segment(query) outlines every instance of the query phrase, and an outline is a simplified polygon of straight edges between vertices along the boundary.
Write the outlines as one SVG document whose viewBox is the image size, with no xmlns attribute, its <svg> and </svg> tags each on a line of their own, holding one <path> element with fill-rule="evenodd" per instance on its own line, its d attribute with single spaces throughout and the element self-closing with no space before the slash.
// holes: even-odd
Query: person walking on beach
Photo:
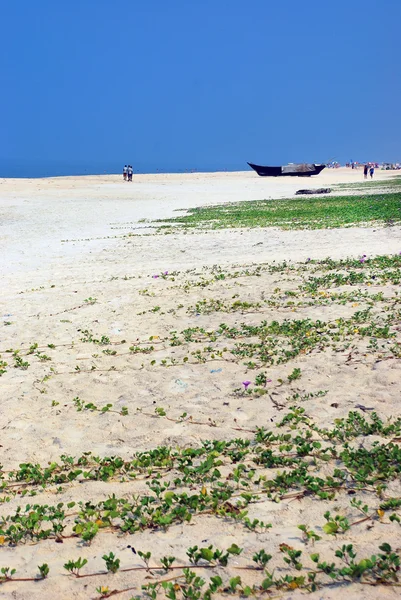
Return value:
<svg viewBox="0 0 401 600">
<path fill-rule="evenodd" d="M 374 171 L 375 169 L 373 165 L 369 168 L 371 169 L 369 171 L 371 179 L 373 179 L 374 173 Z"/>
<path fill-rule="evenodd" d="M 368 171 L 368 166 L 366 163 L 364 166 L 364 179 L 367 179 Z"/>
<path fill-rule="evenodd" d="M 123 169 L 123 180 L 126 181 L 127 179 L 128 168 L 126 164 Z"/>
<path fill-rule="evenodd" d="M 132 183 L 133 169 L 131 165 L 128 165 L 128 171 L 127 169 L 128 177 L 128 181 L 131 181 Z"/>
</svg>

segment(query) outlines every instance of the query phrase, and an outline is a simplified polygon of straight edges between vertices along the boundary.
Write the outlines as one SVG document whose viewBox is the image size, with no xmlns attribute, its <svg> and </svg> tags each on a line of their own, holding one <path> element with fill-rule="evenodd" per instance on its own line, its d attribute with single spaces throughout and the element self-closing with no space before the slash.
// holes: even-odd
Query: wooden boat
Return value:
<svg viewBox="0 0 401 600">
<path fill-rule="evenodd" d="M 309 164 L 305 163 L 297 164 L 293 163 L 283 166 L 260 166 L 248 162 L 247 164 L 261 176 L 270 176 L 274 177 L 281 176 L 288 176 L 309 177 L 313 175 L 317 175 L 324 169 L 326 165 Z"/>
</svg>

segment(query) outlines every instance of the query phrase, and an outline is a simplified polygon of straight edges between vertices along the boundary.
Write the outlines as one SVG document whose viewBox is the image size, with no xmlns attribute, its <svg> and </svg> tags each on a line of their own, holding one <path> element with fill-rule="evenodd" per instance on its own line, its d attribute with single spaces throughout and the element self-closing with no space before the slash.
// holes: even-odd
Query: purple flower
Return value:
<svg viewBox="0 0 401 600">
<path fill-rule="evenodd" d="M 155 279 L 159 277 L 159 275 L 153 275 L 153 276 L 151 277 Z"/>
<path fill-rule="evenodd" d="M 311 261 L 311 258 L 307 258 L 307 262 Z"/>
<path fill-rule="evenodd" d="M 245 381 L 241 383 L 245 386 L 244 387 L 246 391 L 248 387 L 252 382 L 250 381 Z"/>
<path fill-rule="evenodd" d="M 165 276 L 169 275 L 168 274 L 168 271 L 166 271 L 162 274 Z"/>
<path fill-rule="evenodd" d="M 272 379 L 268 379 L 267 378 L 266 383 L 268 383 L 272 382 Z"/>
</svg>

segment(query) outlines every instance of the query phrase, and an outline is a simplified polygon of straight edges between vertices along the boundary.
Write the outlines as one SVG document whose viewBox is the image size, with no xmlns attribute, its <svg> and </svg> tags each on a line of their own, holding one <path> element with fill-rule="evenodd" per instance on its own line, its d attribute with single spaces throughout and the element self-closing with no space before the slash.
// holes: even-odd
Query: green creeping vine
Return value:
<svg viewBox="0 0 401 600">
<path fill-rule="evenodd" d="M 109 586 L 100 586 L 95 589 L 102 599 L 133 590 L 142 590 L 144 597 L 154 599 L 161 597 L 176 600 L 180 598 L 209 600 L 216 594 L 228 594 L 246 597 L 257 597 L 269 591 L 303 589 L 310 592 L 332 585 L 336 582 L 347 583 L 355 582 L 372 586 L 399 585 L 398 573 L 400 569 L 400 554 L 392 550 L 390 544 L 384 543 L 379 546 L 377 554 L 357 560 L 357 554 L 352 544 L 344 544 L 336 551 L 332 562 L 322 561 L 319 553 L 313 553 L 304 558 L 302 550 L 296 549 L 286 544 L 280 544 L 279 549 L 283 562 L 278 575 L 266 568 L 273 557 L 262 548 L 253 554 L 252 559 L 254 565 L 230 566 L 233 570 L 252 571 L 261 575 L 259 582 L 247 586 L 240 575 L 231 577 L 224 572 L 232 556 L 241 556 L 243 549 L 234 544 L 225 551 L 216 549 L 212 545 L 203 548 L 193 547 L 187 549 L 190 565 L 172 565 L 177 559 L 173 556 L 160 558 L 160 566 L 150 564 L 151 552 L 138 551 L 138 555 L 143 559 L 145 566 L 120 569 L 120 559 L 112 552 L 103 556 L 106 566 L 106 572 L 80 573 L 88 563 L 86 558 L 71 559 L 64 564 L 64 569 L 77 579 L 134 571 L 157 572 L 182 571 L 170 578 L 127 588 L 110 590 Z M 44 580 L 49 574 L 48 564 L 38 566 L 39 576 L 21 578 L 15 577 L 16 570 L 9 567 L 2 567 L 0 571 L 0 585 L 9 582 Z M 208 581 L 195 573 L 192 568 L 208 570 L 220 567 L 220 575 L 211 575 Z"/>
<path fill-rule="evenodd" d="M 266 297 L 263 291 L 260 299 L 252 301 L 238 299 L 239 294 L 233 294 L 233 302 L 216 298 L 200 300 L 186 310 L 190 313 L 233 312 L 259 312 L 276 308 L 285 311 L 283 321 L 263 321 L 257 325 L 251 326 L 244 323 L 234 327 L 224 323 L 212 330 L 196 327 L 188 328 L 152 343 L 159 336 L 152 336 L 146 341 L 137 341 L 123 353 L 109 347 L 126 344 L 126 340 L 111 341 L 108 335 L 96 335 L 89 329 L 80 329 L 82 343 L 92 343 L 100 347 L 106 346 L 100 353 L 91 356 L 98 359 L 125 355 L 135 357 L 165 351 L 167 345 L 174 347 L 180 346 L 187 354 L 165 357 L 160 362 L 153 359 L 149 364 L 171 367 L 188 363 L 194 364 L 215 361 L 238 362 L 242 360 L 250 370 L 287 362 L 301 355 L 330 348 L 337 352 L 351 348 L 356 342 L 363 345 L 358 351 L 365 350 L 379 358 L 401 358 L 401 340 L 396 326 L 401 317 L 401 298 L 397 290 L 390 295 L 381 290 L 371 294 L 359 286 L 396 286 L 401 282 L 400 255 L 358 259 L 309 261 L 304 264 L 281 263 L 269 265 L 259 265 L 232 271 L 224 271 L 219 267 L 210 268 L 211 277 L 207 278 L 197 272 L 191 273 L 198 278 L 178 286 L 188 292 L 192 287 L 209 287 L 212 283 L 248 277 L 261 277 L 264 272 L 270 275 L 281 274 L 287 277 L 288 282 L 296 281 L 296 289 L 276 289 Z M 308 319 L 288 319 L 288 311 L 323 305 L 352 303 L 361 308 L 350 317 L 326 321 Z M 25 372 L 33 363 L 23 358 L 29 355 L 37 364 L 53 360 L 42 350 L 70 344 L 40 346 L 35 342 L 26 349 L 6 349 L 12 356 L 15 367 Z M 93 363 L 88 370 L 77 364 L 73 374 L 118 371 L 114 365 L 103 369 Z M 0 376 L 6 373 L 7 362 L 0 359 Z M 352 289 L 331 291 L 332 286 L 346 286 Z M 63 374 L 51 367 L 52 376 Z M 172 282 L 176 277 L 162 276 Z M 380 302 L 380 314 L 375 310 Z M 199 348 L 187 346 L 195 343 Z M 283 278 L 284 287 L 288 285 Z"/>
<path fill-rule="evenodd" d="M 217 360 L 244 364 L 250 369 L 257 369 L 251 382 L 232 392 L 238 405 L 262 395 L 280 411 L 272 426 L 268 418 L 264 427 L 241 427 L 234 421 L 229 439 L 210 439 L 185 447 L 165 445 L 121 456 L 97 456 L 89 452 L 76 456 L 63 455 L 42 464 L 26 462 L 9 472 L 0 467 L 0 546 L 8 546 L 7 552 L 26 543 L 45 546 L 57 542 L 66 552 L 64 570 L 77 583 L 84 578 L 96 578 L 94 587 L 100 599 L 133 592 L 137 597 L 200 600 L 225 597 L 267 597 L 299 589 L 306 592 L 340 584 L 399 586 L 400 555 L 384 542 L 372 553 L 348 543 L 351 532 L 374 529 L 374 537 L 396 536 L 401 524 L 401 500 L 398 487 L 401 471 L 401 416 L 384 420 L 375 412 L 352 412 L 320 427 L 312 418 L 309 400 L 318 398 L 321 405 L 326 404 L 327 389 L 308 392 L 300 388 L 309 375 L 303 356 L 320 351 L 337 352 L 336 361 L 347 365 L 362 362 L 367 364 L 401 357 L 399 326 L 401 314 L 400 276 L 401 256 L 384 257 L 277 264 L 189 270 L 180 285 L 176 274 L 160 275 L 157 282 L 151 281 L 139 296 L 155 297 L 150 306 L 154 321 L 182 309 L 190 327 L 165 334 L 118 341 L 109 339 L 109 330 L 95 334 L 84 324 L 76 338 L 61 344 L 20 343 L 18 349 L 1 350 L 0 374 L 19 380 L 43 384 L 64 374 L 62 365 L 78 374 L 120 370 L 113 366 L 123 354 L 127 369 L 203 363 Z M 170 545 L 156 557 L 149 550 L 135 549 L 120 555 L 121 539 L 137 546 L 144 535 L 162 539 L 167 529 L 201 521 L 236 531 L 247 543 L 243 549 L 238 538 L 228 547 L 218 548 L 197 538 L 176 558 Z M 294 546 L 273 543 L 281 521 L 275 516 L 267 523 L 269 503 L 288 503 L 298 500 L 319 510 L 315 522 L 308 521 L 308 509 L 301 523 L 293 522 Z M 170 410 L 158 404 L 140 414 L 159 420 L 159 429 L 173 421 L 181 432 L 187 425 L 212 427 L 211 437 L 220 438 L 218 423 L 211 417 L 197 420 L 186 412 L 177 417 L 166 413 Z M 80 418 L 102 419 L 103 412 L 128 415 L 107 397 L 102 406 L 71 396 L 69 405 L 80 413 Z M 53 578 L 54 568 L 45 563 L 32 568 L 32 577 L 18 577 L 12 563 L 0 568 L 0 584 Z M 279 374 L 282 398 L 270 377 L 268 366 L 289 363 Z M 139 571 L 131 588 L 123 588 L 119 573 Z M 102 567 L 96 572 L 90 572 L 91 558 L 101 546 Z M 78 487 L 86 491 L 69 502 L 61 502 L 59 494 L 77 494 Z M 164 290 L 179 289 L 179 304 L 171 309 L 171 295 Z M 327 316 L 324 321 L 315 317 L 312 309 L 324 305 Z M 91 353 L 89 367 L 85 357 L 71 364 L 71 354 Z M 265 313 L 249 322 L 238 315 L 250 312 Z M 119 550 L 101 545 L 118 535 Z M 210 295 L 223 282 L 221 299 Z M 64 362 L 61 348 L 68 348 L 69 360 Z M 227 322 L 219 324 L 221 313 L 228 313 Z M 91 296 L 84 304 L 95 304 L 97 299 Z M 109 484 L 119 491 L 110 496 Z M 45 367 L 54 358 L 59 364 Z M 194 312 L 200 317 L 194 328 Z M 154 360 L 162 350 L 162 360 Z M 290 364 L 301 356 L 300 364 Z"/>
<path fill-rule="evenodd" d="M 334 429 L 320 428 L 306 415 L 304 408 L 294 405 L 276 426 L 280 428 L 285 425 L 296 431 L 296 434 L 275 432 L 262 427 L 255 429 L 253 439 L 236 438 L 228 441 L 204 440 L 198 448 L 175 448 L 163 446 L 144 452 L 137 452 L 131 461 L 117 456 L 100 458 L 88 452 L 77 458 L 66 455 L 61 455 L 61 462 L 53 462 L 45 467 L 30 463 L 21 463 L 18 469 L 6 473 L 0 469 L 1 491 L 12 493 L 13 489 L 20 492 L 24 489 L 66 484 L 76 481 L 105 481 L 114 480 L 127 481 L 142 477 L 160 477 L 161 473 L 175 475 L 174 485 L 217 480 L 221 475 L 218 466 L 225 464 L 237 465 L 245 462 L 256 465 L 299 465 L 308 455 L 315 460 L 333 461 L 344 460 L 347 468 L 360 463 L 366 471 L 378 455 L 397 458 L 399 448 L 395 443 L 383 444 L 375 443 L 371 450 L 353 449 L 348 443 L 359 436 L 376 435 L 397 438 L 401 433 L 401 417 L 384 423 L 375 412 L 366 417 L 355 411 L 350 412 L 346 418 L 336 419 Z M 165 415 L 164 409 L 159 409 L 161 415 Z M 274 446 L 279 450 L 276 454 L 273 450 Z M 363 464 L 366 457 L 369 463 Z M 308 462 L 303 465 L 308 469 Z M 305 428 L 302 432 L 301 425 Z"/>
<path fill-rule="evenodd" d="M 250 325 L 243 323 L 236 327 L 231 327 L 223 323 L 216 330 L 208 331 L 201 327 L 192 327 L 183 331 L 181 339 L 175 333 L 170 345 L 176 346 L 184 343 L 197 343 L 210 344 L 202 349 L 192 352 L 195 362 L 204 362 L 221 358 L 227 360 L 252 359 L 252 362 L 244 363 L 250 368 L 259 368 L 265 365 L 282 364 L 303 354 L 308 354 L 315 350 L 322 351 L 330 346 L 334 351 L 345 350 L 356 335 L 361 338 L 367 337 L 377 339 L 390 340 L 396 337 L 395 325 L 401 320 L 401 310 L 391 312 L 385 318 L 372 316 L 369 310 L 356 312 L 350 319 L 339 318 L 332 322 L 314 321 L 310 319 L 294 320 L 285 319 L 282 323 L 262 321 L 259 325 Z M 221 347 L 222 340 L 239 340 L 253 337 L 254 342 L 240 341 L 236 342 L 233 347 Z M 389 354 L 398 355 L 397 344 L 386 348 Z M 188 357 L 184 357 L 183 362 L 188 362 Z M 218 342 L 216 347 L 209 345 Z M 162 364 L 167 364 L 165 358 Z"/>
<path fill-rule="evenodd" d="M 401 433 L 401 418 L 384 424 L 374 412 L 369 419 L 351 412 L 346 419 L 339 419 L 332 430 L 318 428 L 306 417 L 304 408 L 294 406 L 277 426 L 288 424 L 297 428 L 296 433 L 275 433 L 259 427 L 251 440 L 239 438 L 228 441 L 204 441 L 199 448 L 176 449 L 164 447 L 136 454 L 134 459 L 128 461 L 118 457 L 100 459 L 88 453 L 77 459 L 63 455 L 62 462 L 43 468 L 38 465 L 22 464 L 19 470 L 2 475 L 2 493 L 35 493 L 35 488 L 86 480 L 101 481 L 117 480 L 126 481 L 141 477 L 145 479 L 151 493 L 130 499 L 113 496 L 96 503 L 90 501 L 55 505 L 27 504 L 24 510 L 20 505 L 13 513 L 0 518 L 0 534 L 3 543 L 13 545 L 27 541 L 39 541 L 50 538 L 79 537 L 88 544 L 104 529 L 132 534 L 147 529 L 165 529 L 174 524 L 191 521 L 195 515 L 207 514 L 236 520 L 250 530 L 265 530 L 272 525 L 248 517 L 247 507 L 262 496 L 276 502 L 287 498 L 311 496 L 326 500 L 344 491 L 354 494 L 363 489 L 381 500 L 375 512 L 370 515 L 367 507 L 353 498 L 351 507 L 364 514 L 368 520 L 382 519 L 387 511 L 391 511 L 391 521 L 398 521 L 399 499 L 384 497 L 387 482 L 399 478 L 401 471 L 401 449 L 395 441 L 384 443 L 374 442 L 369 449 L 351 446 L 352 440 L 362 435 L 380 434 L 384 438 Z M 352 525 L 347 517 L 336 516 L 333 520 L 326 512 L 326 533 L 337 533 Z M 202 486 L 199 493 L 179 492 L 179 488 Z M 316 467 L 325 464 L 325 475 L 316 475 Z M 310 532 L 302 530 L 308 539 Z M 299 431 L 301 425 L 307 429 Z"/>
<path fill-rule="evenodd" d="M 98 412 L 102 413 L 111 412 L 116 413 L 123 416 L 128 416 L 128 408 L 124 406 L 119 410 L 113 410 L 113 405 L 109 403 L 104 406 L 100 408 L 93 403 L 86 403 L 78 397 L 73 398 L 73 402 L 78 412 L 85 411 Z"/>
</svg>

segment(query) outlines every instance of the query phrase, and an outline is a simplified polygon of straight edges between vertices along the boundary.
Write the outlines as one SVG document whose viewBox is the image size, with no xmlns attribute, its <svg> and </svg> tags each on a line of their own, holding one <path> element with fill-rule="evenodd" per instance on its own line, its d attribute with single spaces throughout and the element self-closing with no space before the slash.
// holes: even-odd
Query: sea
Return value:
<svg viewBox="0 0 401 600">
<path fill-rule="evenodd" d="M 18 159 L 0 159 L 0 178 L 39 178 L 65 176 L 75 176 L 121 174 L 125 163 L 119 161 L 101 162 L 76 162 L 56 160 L 51 161 Z M 161 165 L 138 163 L 134 164 L 133 160 L 133 165 L 134 173 L 144 174 L 157 173 L 213 172 L 230 171 L 242 171 L 250 169 L 247 164 L 243 163 L 224 165 L 209 164 L 195 165 L 185 165 L 181 166 L 165 164 Z"/>
</svg>

